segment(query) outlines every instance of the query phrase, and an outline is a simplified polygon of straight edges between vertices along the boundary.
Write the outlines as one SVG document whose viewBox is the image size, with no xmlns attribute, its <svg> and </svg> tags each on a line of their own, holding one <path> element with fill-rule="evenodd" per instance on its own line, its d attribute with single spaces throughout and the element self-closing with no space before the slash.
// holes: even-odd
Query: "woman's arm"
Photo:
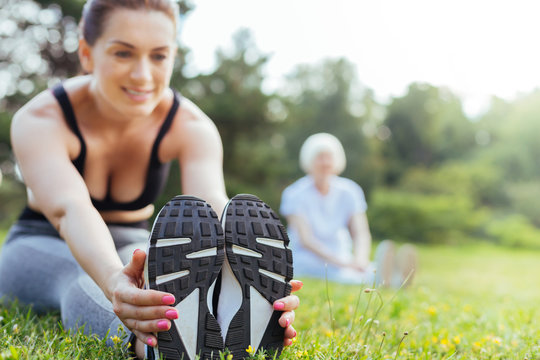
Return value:
<svg viewBox="0 0 540 360">
<path fill-rule="evenodd" d="M 299 239 L 302 246 L 309 250 L 327 262 L 342 267 L 346 267 L 351 265 L 332 255 L 332 253 L 326 245 L 316 239 L 310 226 L 305 219 L 298 215 L 288 215 L 287 220 L 288 224 L 296 230 L 299 236 Z"/>
<path fill-rule="evenodd" d="M 178 141 L 179 146 L 177 156 L 181 169 L 181 187 L 184 194 L 196 196 L 208 202 L 220 217 L 228 201 L 225 186 L 223 172 L 223 151 L 221 139 L 214 123 L 199 109 L 187 99 L 182 99 L 182 105 L 179 116 L 183 118 L 175 124 L 173 129 L 178 135 Z"/>
<path fill-rule="evenodd" d="M 120 319 L 143 340 L 156 341 L 150 333 L 159 330 L 157 326 L 158 321 L 165 318 L 164 313 L 172 307 L 166 306 L 162 299 L 169 294 L 152 291 L 148 292 L 138 289 L 142 272 L 135 274 L 133 266 L 124 268 L 118 256 L 111 236 L 106 225 L 98 212 L 92 205 L 86 184 L 70 160 L 70 151 L 75 151 L 72 145 L 77 143 L 64 121 L 61 111 L 50 93 L 44 92 L 17 113 L 12 122 L 11 137 L 14 150 L 33 205 L 44 214 L 66 242 L 76 260 L 97 284 L 112 303 L 115 310 Z M 133 321 L 140 306 L 144 306 L 144 321 Z"/>
<path fill-rule="evenodd" d="M 354 213 L 349 222 L 349 230 L 353 241 L 354 261 L 355 267 L 365 270 L 369 264 L 369 260 L 371 249 L 371 243 L 372 241 L 367 218 L 366 214 L 364 212 Z"/>
</svg>

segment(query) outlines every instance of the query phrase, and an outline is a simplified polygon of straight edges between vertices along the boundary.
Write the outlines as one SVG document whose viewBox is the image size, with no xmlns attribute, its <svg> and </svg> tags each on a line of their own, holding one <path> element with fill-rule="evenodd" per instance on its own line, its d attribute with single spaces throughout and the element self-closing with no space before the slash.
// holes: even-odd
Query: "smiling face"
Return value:
<svg viewBox="0 0 540 360">
<path fill-rule="evenodd" d="M 79 52 L 83 69 L 93 75 L 91 88 L 99 104 L 103 104 L 106 109 L 114 111 L 125 116 L 145 116 L 150 114 L 162 99 L 165 91 L 168 87 L 173 68 L 176 51 L 175 30 L 175 25 L 171 18 L 161 11 L 135 10 L 120 8 L 112 11 L 108 16 L 101 35 L 92 46 L 81 39 Z"/>
</svg>

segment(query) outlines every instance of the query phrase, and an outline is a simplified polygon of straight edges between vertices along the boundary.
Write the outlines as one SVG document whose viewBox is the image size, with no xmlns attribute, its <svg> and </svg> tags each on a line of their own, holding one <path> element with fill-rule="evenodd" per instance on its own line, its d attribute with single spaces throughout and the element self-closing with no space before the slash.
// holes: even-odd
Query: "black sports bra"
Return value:
<svg viewBox="0 0 540 360">
<path fill-rule="evenodd" d="M 158 152 L 159 146 L 163 138 L 169 129 L 179 106 L 179 96 L 173 89 L 174 95 L 173 104 L 166 117 L 153 144 L 148 167 L 145 186 L 139 197 L 132 201 L 128 202 L 117 202 L 113 200 L 110 193 L 110 189 L 108 189 L 106 197 L 102 200 L 91 198 L 93 204 L 97 210 L 136 210 L 141 209 L 154 202 L 162 191 L 167 179 L 170 168 L 170 163 L 161 163 L 158 157 Z M 82 176 L 84 175 L 84 168 L 86 153 L 86 145 L 78 126 L 72 106 L 68 96 L 62 84 L 58 84 L 52 90 L 63 111 L 67 124 L 80 141 L 81 147 L 79 155 L 72 162 Z"/>
</svg>

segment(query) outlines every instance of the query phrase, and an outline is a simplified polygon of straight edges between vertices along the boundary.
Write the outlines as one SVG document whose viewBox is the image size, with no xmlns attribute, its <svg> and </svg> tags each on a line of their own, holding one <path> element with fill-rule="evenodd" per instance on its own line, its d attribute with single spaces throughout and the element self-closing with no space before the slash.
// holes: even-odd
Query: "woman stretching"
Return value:
<svg viewBox="0 0 540 360">
<path fill-rule="evenodd" d="M 282 327 L 282 343 L 287 346 L 296 333 L 291 325 L 299 300 L 288 292 L 301 288 L 301 282 L 291 281 L 292 269 L 286 236 L 274 213 L 254 196 L 240 196 L 228 203 L 223 180 L 221 139 L 212 121 L 193 104 L 169 87 L 176 51 L 177 6 L 173 0 L 89 0 L 84 6 L 78 55 L 85 75 L 72 78 L 38 95 L 15 114 L 11 130 L 12 144 L 28 193 L 27 207 L 10 230 L 0 258 L 0 296 L 8 301 L 15 298 L 39 311 L 59 308 L 64 326 L 74 328 L 80 325 L 100 336 L 114 336 L 122 326 L 132 335 L 129 340 L 138 358 L 162 356 L 168 359 L 218 358 L 218 351 L 226 347 L 232 349 L 235 359 L 244 356 L 246 348 L 280 348 L 266 334 L 278 324 Z M 153 203 L 163 187 L 171 160 L 179 160 L 183 195 L 171 200 L 159 214 L 150 234 L 146 223 L 154 211 Z M 263 289 L 268 280 L 282 284 L 278 291 L 271 294 Z M 264 262 L 282 263 L 286 270 L 265 268 Z M 264 308 L 260 299 L 267 299 L 266 311 L 256 312 L 257 306 Z M 278 249 L 283 257 L 276 259 L 269 247 Z M 159 350 L 144 352 L 145 345 Z"/>
</svg>

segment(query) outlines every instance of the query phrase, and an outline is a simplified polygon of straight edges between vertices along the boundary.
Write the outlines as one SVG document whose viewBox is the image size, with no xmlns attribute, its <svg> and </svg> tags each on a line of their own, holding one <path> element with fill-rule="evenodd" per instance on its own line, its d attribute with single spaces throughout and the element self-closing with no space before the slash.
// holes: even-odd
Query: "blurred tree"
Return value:
<svg viewBox="0 0 540 360">
<path fill-rule="evenodd" d="M 343 144 L 347 157 L 347 168 L 343 175 L 353 179 L 362 185 L 367 193 L 377 183 L 380 163 L 375 143 L 382 139 L 375 137 L 384 109 L 375 102 L 373 94 L 370 90 L 364 88 L 359 82 L 353 65 L 345 59 L 325 60 L 316 66 L 300 65 L 287 79 L 287 84 L 281 92 L 286 120 L 284 130 L 284 136 L 286 140 L 286 148 L 295 170 L 288 183 L 303 175 L 298 166 L 298 156 L 301 145 L 309 135 L 320 132 L 327 132 L 336 136 Z M 374 127 L 375 132 L 369 132 L 369 126 Z"/>
<path fill-rule="evenodd" d="M 209 74 L 202 74 L 188 79 L 184 78 L 180 84 L 178 78 L 172 79 L 186 97 L 193 100 L 215 123 L 221 136 L 224 149 L 224 169 L 228 191 L 230 195 L 243 192 L 250 192 L 259 195 L 272 205 L 276 204 L 279 198 L 275 180 L 281 171 L 280 165 L 284 152 L 272 140 L 277 128 L 277 123 L 272 120 L 268 110 L 273 97 L 264 93 L 261 88 L 263 77 L 263 68 L 269 58 L 257 50 L 250 33 L 246 30 L 241 30 L 233 36 L 233 48 L 228 52 L 221 50 L 216 51 L 216 69 Z M 168 190 L 178 192 L 178 178 L 172 178 Z"/>
<path fill-rule="evenodd" d="M 523 95 L 511 103 L 498 99 L 493 99 L 491 108 L 479 122 L 478 127 L 487 138 L 480 154 L 483 160 L 492 163 L 501 168 L 507 181 L 512 182 L 521 182 L 540 179 L 540 143 L 536 137 L 540 130 L 540 110 L 537 106 L 540 102 L 540 89 L 529 94 Z"/>
<path fill-rule="evenodd" d="M 404 97 L 394 99 L 388 108 L 388 113 L 384 122 L 390 131 L 391 138 L 384 150 L 388 165 L 386 180 L 389 184 L 395 184 L 408 168 L 421 165 L 428 167 L 446 160 L 459 158 L 466 155 L 475 147 L 473 125 L 467 118 L 463 112 L 460 99 L 446 89 L 417 83 L 409 86 L 408 92 Z"/>
</svg>

